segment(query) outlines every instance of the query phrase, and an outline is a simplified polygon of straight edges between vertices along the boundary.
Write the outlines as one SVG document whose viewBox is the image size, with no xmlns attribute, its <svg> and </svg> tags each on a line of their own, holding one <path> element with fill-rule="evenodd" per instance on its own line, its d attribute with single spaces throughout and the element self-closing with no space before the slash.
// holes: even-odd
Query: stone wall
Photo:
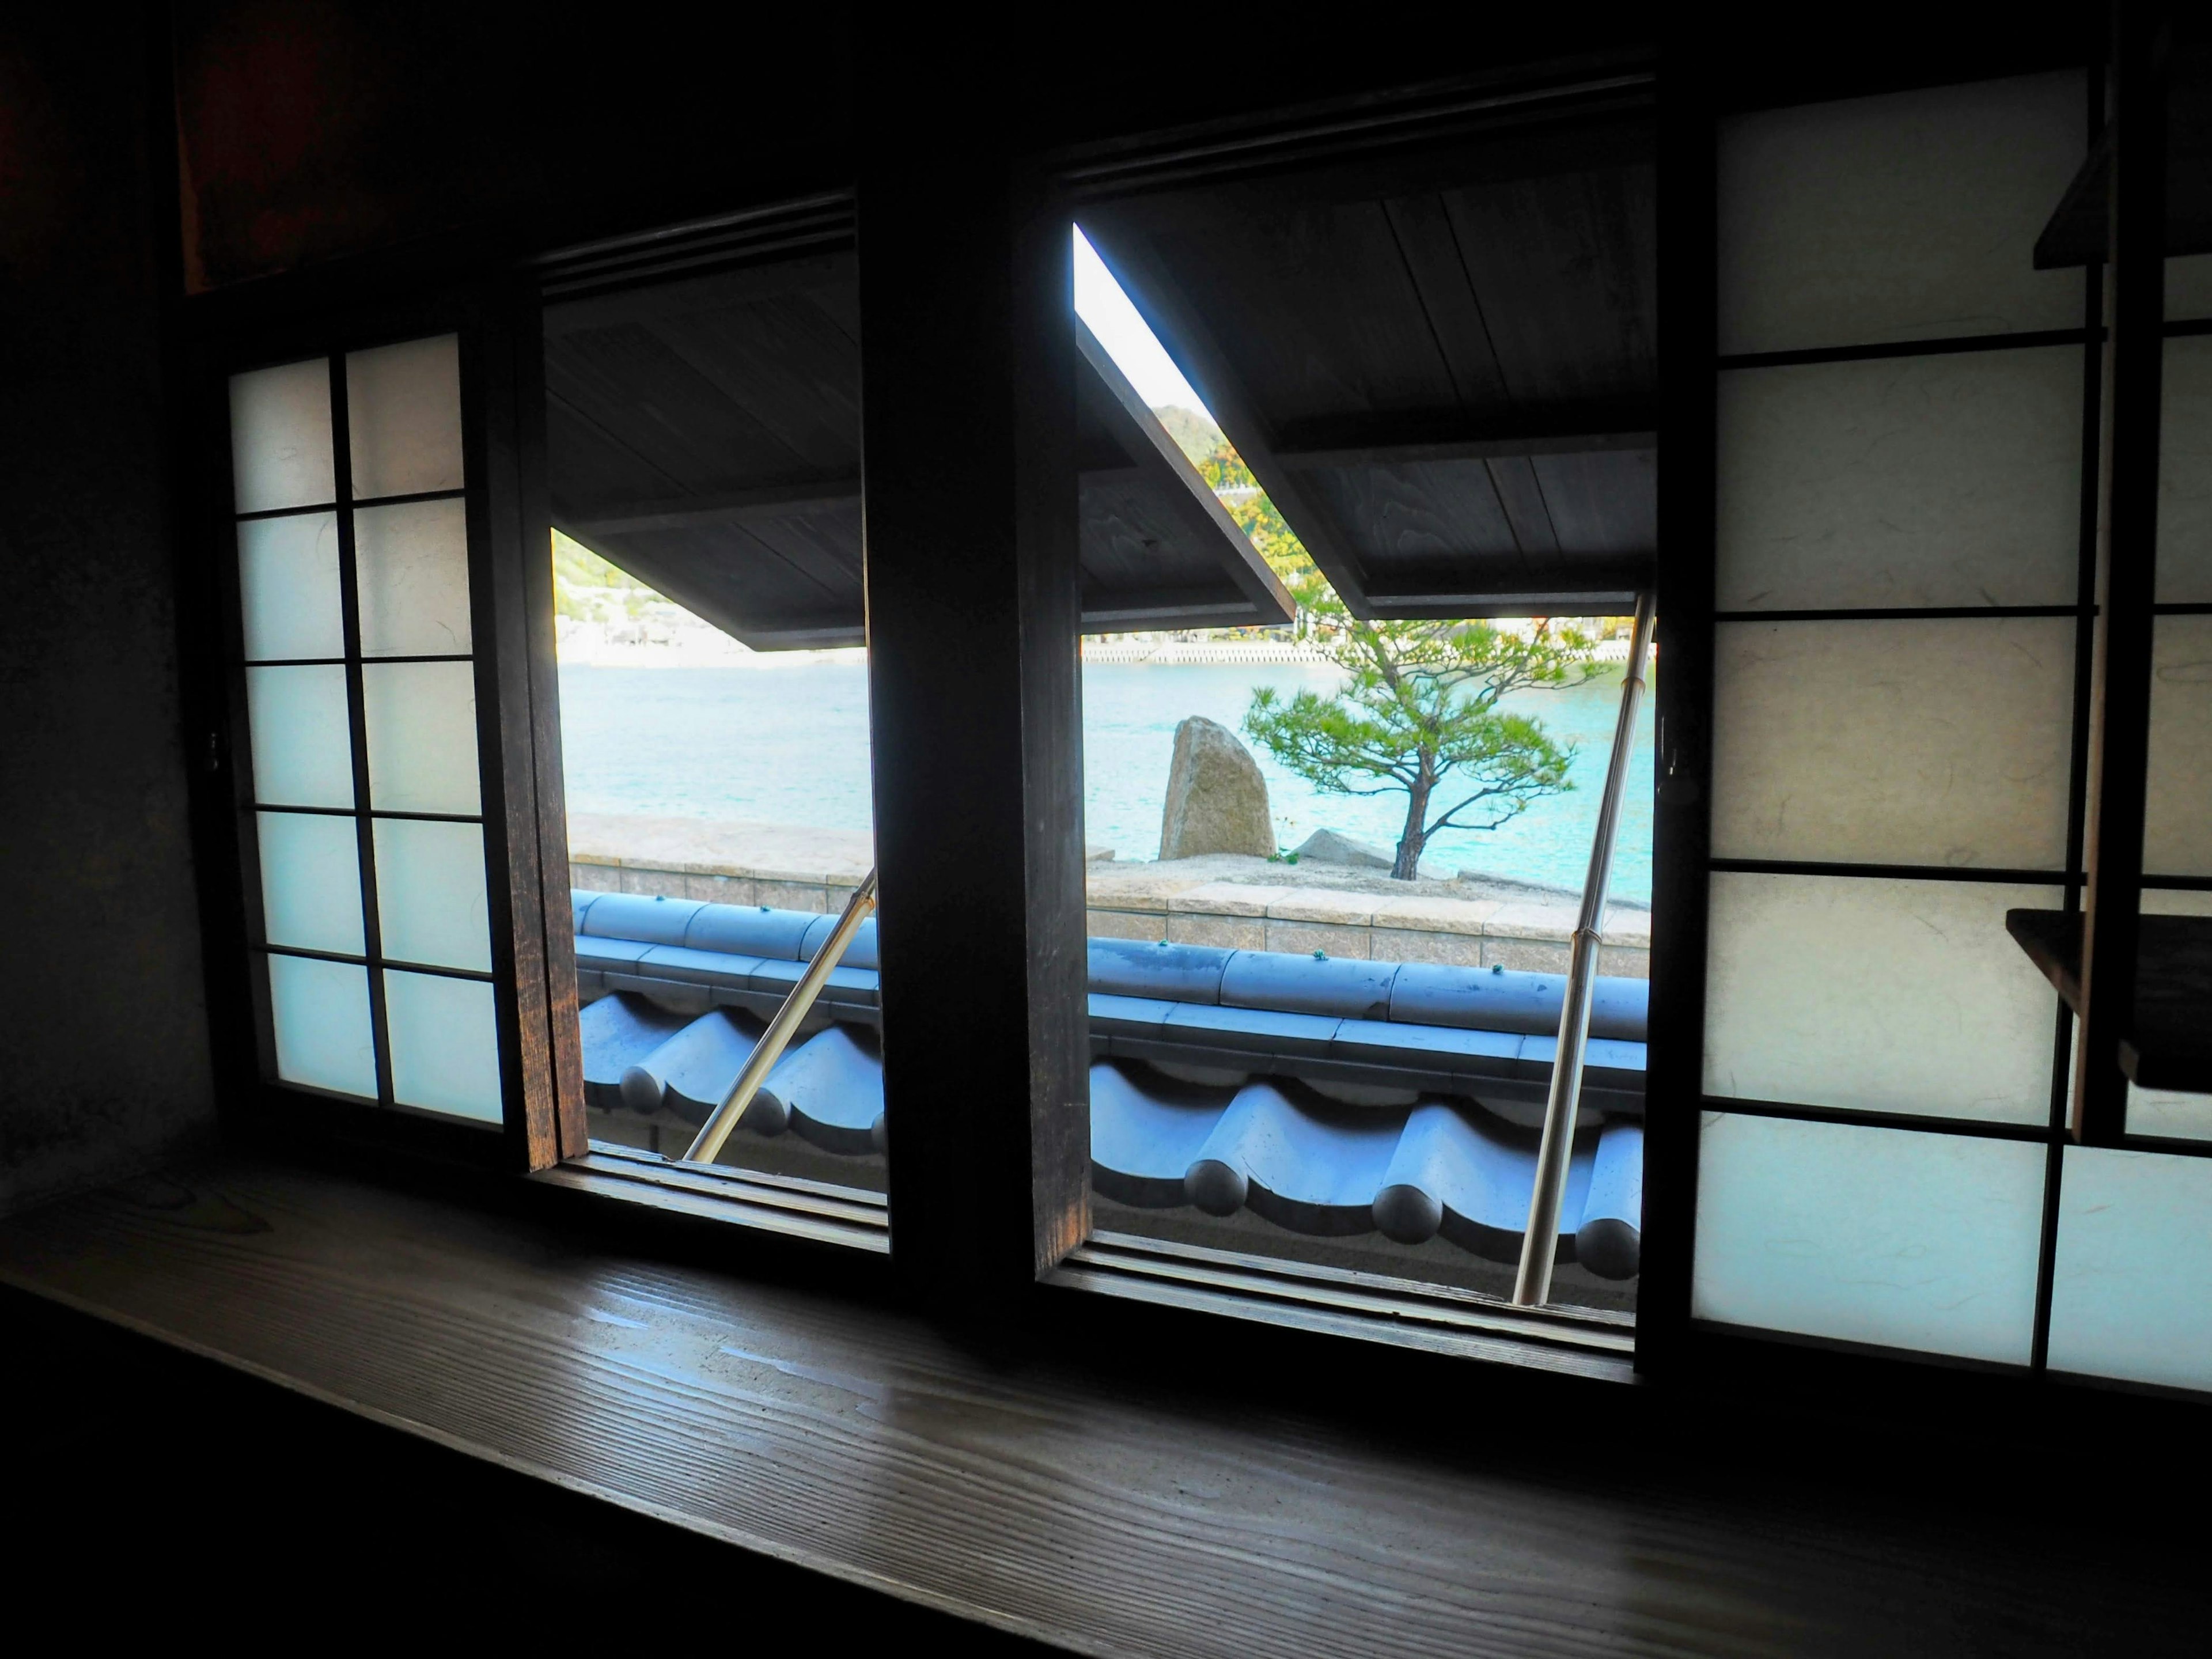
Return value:
<svg viewBox="0 0 2212 1659">
<path fill-rule="evenodd" d="M 1170 894 L 1127 893 L 1094 886 L 1087 925 L 1091 935 L 1301 953 L 1319 951 L 1333 957 L 1565 972 L 1577 913 L 1572 908 L 1524 902 L 1420 896 L 1382 897 L 1362 892 L 1217 882 Z M 1598 969 L 1602 975 L 1650 977 L 1650 920 L 1648 911 L 1616 911 L 1608 920 Z"/>
<path fill-rule="evenodd" d="M 824 914 L 841 910 L 858 886 L 858 876 L 782 868 L 741 872 L 674 869 L 614 858 L 588 858 L 571 853 L 572 885 L 594 890 L 653 895 Z"/>
<path fill-rule="evenodd" d="M 1468 896 L 1458 884 L 1425 882 L 1404 893 L 1371 874 L 1336 876 L 1310 866 L 1276 866 L 1261 860 L 1220 857 L 1128 866 L 1096 856 L 1090 865 L 1088 930 L 1091 935 L 1386 960 L 1564 972 L 1577 913 L 1572 898 Z M 571 876 L 576 887 L 823 913 L 841 910 L 868 869 L 872 853 L 866 834 L 644 817 L 573 816 L 571 821 Z M 1599 971 L 1609 975 L 1649 977 L 1650 913 L 1616 906 L 1607 921 Z"/>
<path fill-rule="evenodd" d="M 739 822 L 714 822 L 638 816 L 572 814 L 569 820 L 571 878 L 574 887 L 821 913 L 841 911 L 872 864 L 872 838 L 865 832 L 818 830 Z"/>
</svg>

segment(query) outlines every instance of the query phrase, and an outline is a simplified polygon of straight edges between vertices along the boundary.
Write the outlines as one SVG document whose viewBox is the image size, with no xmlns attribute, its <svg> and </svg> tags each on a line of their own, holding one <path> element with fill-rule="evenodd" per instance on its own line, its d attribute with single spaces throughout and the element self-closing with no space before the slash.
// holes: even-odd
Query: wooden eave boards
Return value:
<svg viewBox="0 0 2212 1659">
<path fill-rule="evenodd" d="M 1594 121 L 1567 123 L 1382 161 L 1249 176 L 1097 204 L 1081 217 L 1087 234 L 1306 547 L 1355 611 L 1393 617 L 1624 609 L 1648 576 L 1656 546 L 1656 362 L 1655 173 L 1649 112 L 1613 111 Z"/>
<path fill-rule="evenodd" d="M 863 634 L 859 324 L 854 256 L 842 252 L 556 304 L 547 313 L 550 445 L 555 524 L 576 540 L 755 649 L 859 644 Z M 1279 581 L 1088 331 L 1080 334 L 1079 503 L 1085 627 L 1100 629 L 1287 622 L 1293 611 Z"/>
</svg>

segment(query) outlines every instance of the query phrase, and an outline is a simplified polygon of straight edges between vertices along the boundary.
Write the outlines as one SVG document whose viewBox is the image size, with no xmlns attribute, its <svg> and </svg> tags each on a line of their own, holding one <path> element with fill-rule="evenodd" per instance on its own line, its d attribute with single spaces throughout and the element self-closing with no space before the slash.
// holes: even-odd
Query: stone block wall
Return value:
<svg viewBox="0 0 2212 1659">
<path fill-rule="evenodd" d="M 1094 893 L 1087 922 L 1091 935 L 1291 952 L 1322 951 L 1331 957 L 1561 972 L 1567 968 L 1576 911 L 1559 906 L 1423 896 L 1392 897 L 1305 887 L 1270 887 L 1222 881 L 1168 894 Z M 1616 910 L 1607 921 L 1598 971 L 1607 975 L 1650 977 L 1650 919 L 1648 912 Z"/>
<path fill-rule="evenodd" d="M 599 891 L 633 893 L 817 913 L 841 912 L 856 889 L 862 872 L 770 870 L 750 875 L 665 868 L 571 852 L 571 878 L 574 887 Z"/>
<path fill-rule="evenodd" d="M 1416 896 L 1389 897 L 1305 887 L 1276 888 L 1221 881 L 1167 895 L 1098 890 L 1087 914 L 1090 935 L 1359 958 L 1564 973 L 1567 966 L 1575 911 L 1560 906 Z M 855 889 L 858 878 L 840 871 L 766 871 L 752 876 L 674 869 L 571 854 L 576 887 L 821 913 L 840 912 Z M 1645 911 L 1616 911 L 1608 920 L 1598 969 L 1604 975 L 1649 977 L 1650 917 Z"/>
<path fill-rule="evenodd" d="M 1101 848 L 1090 854 L 1088 931 L 1092 935 L 1372 959 L 1564 973 L 1577 915 L 1575 901 L 1456 896 L 1468 889 L 1437 883 L 1414 893 L 1344 890 L 1310 867 L 1286 870 L 1258 858 L 1224 856 L 1120 866 Z M 570 817 L 572 879 L 576 887 L 819 913 L 842 911 L 873 860 L 867 835 L 761 824 L 576 814 Z M 1605 975 L 1649 977 L 1650 912 L 1616 907 L 1607 920 L 1598 971 Z"/>
</svg>

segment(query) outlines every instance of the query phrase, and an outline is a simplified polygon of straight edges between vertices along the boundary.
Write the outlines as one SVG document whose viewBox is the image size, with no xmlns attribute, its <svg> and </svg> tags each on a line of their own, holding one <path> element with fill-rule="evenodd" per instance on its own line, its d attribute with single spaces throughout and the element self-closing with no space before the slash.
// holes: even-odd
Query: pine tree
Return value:
<svg viewBox="0 0 2212 1659">
<path fill-rule="evenodd" d="M 1353 617 L 1325 580 L 1310 568 L 1288 582 L 1305 618 L 1305 636 L 1346 671 L 1347 683 L 1332 696 L 1303 690 L 1285 702 L 1270 688 L 1255 688 L 1243 725 L 1247 732 L 1287 767 L 1326 793 L 1365 796 L 1405 792 L 1407 810 L 1391 874 L 1412 881 L 1430 838 L 1448 829 L 1492 830 L 1512 819 L 1537 799 L 1572 790 L 1568 774 L 1576 750 L 1552 740 L 1540 721 L 1497 706 L 1516 690 L 1574 685 L 1587 678 L 1594 641 L 1540 620 L 1527 636 L 1480 622 L 1417 621 L 1367 622 Z"/>
</svg>

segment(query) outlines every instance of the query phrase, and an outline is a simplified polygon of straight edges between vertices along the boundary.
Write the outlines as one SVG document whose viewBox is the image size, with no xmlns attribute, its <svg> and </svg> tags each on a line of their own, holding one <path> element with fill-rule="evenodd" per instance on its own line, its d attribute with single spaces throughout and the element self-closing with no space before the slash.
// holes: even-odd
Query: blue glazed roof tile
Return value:
<svg viewBox="0 0 2212 1659">
<path fill-rule="evenodd" d="M 878 985 L 875 969 L 840 966 L 832 969 L 825 981 L 823 995 L 829 1000 L 854 1002 L 873 1006 Z M 763 958 L 752 962 L 746 976 L 749 988 L 782 997 L 805 974 L 808 965 L 805 961 Z"/>
<path fill-rule="evenodd" d="M 682 946 L 654 945 L 639 957 L 634 966 L 638 973 L 682 982 L 712 987 L 748 979 L 761 964 L 761 958 Z"/>
<path fill-rule="evenodd" d="M 865 1028 L 833 1025 L 787 1052 L 763 1084 L 761 1098 L 772 1098 L 787 1111 L 791 1127 L 804 1139 L 833 1153 L 860 1154 L 884 1150 L 884 1139 L 880 1052 L 872 1033 Z"/>
<path fill-rule="evenodd" d="M 1181 1083 L 1154 1073 L 1144 1088 L 1135 1085 L 1124 1067 L 1095 1063 L 1091 1071 L 1092 1112 L 1091 1161 L 1095 1185 L 1109 1197 L 1139 1207 L 1171 1207 L 1187 1202 L 1186 1178 L 1236 1091 Z"/>
<path fill-rule="evenodd" d="M 1612 1090 L 1642 1091 L 1646 1066 L 1646 1046 L 1644 1042 L 1592 1036 L 1586 1040 L 1584 1060 L 1585 1086 Z M 1555 1034 L 1524 1038 L 1518 1074 L 1532 1082 L 1548 1084 L 1558 1047 Z"/>
<path fill-rule="evenodd" d="M 683 943 L 693 949 L 725 952 L 735 956 L 797 960 L 801 940 L 816 918 L 810 914 L 752 907 L 706 904 L 690 919 Z"/>
<path fill-rule="evenodd" d="M 1565 989 L 1565 975 L 1514 972 L 1500 969 L 1408 963 L 1401 968 L 1393 983 L 1389 1018 L 1394 1021 L 1554 1036 L 1559 1029 Z M 1594 986 L 1590 1029 L 1593 1037 L 1644 1038 L 1648 1006 L 1648 981 L 1600 975 Z"/>
<path fill-rule="evenodd" d="M 663 978 L 636 971 L 635 968 L 608 969 L 602 972 L 601 980 L 605 991 L 650 996 L 667 1008 L 694 1015 L 703 1014 L 716 1005 L 717 996 L 714 987 Z"/>
<path fill-rule="evenodd" d="M 701 902 L 633 894 L 604 893 L 592 896 L 576 894 L 571 897 L 589 897 L 578 931 L 589 936 L 624 939 L 659 945 L 682 945 L 688 923 L 706 906 Z"/>
<path fill-rule="evenodd" d="M 860 921 L 841 958 L 842 965 L 850 969 L 872 970 L 880 966 L 877 952 L 877 927 L 873 916 Z M 805 929 L 797 953 L 801 960 L 811 961 L 836 927 L 840 918 L 837 915 L 826 915 L 817 917 Z"/>
<path fill-rule="evenodd" d="M 1389 1236 L 1411 1243 L 1439 1231 L 1478 1255 L 1516 1261 L 1534 1185 L 1537 1146 L 1534 1133 L 1515 1130 L 1494 1118 L 1443 1102 L 1427 1102 L 1413 1112 L 1376 1204 L 1378 1225 Z M 1585 1135 L 1571 1153 L 1568 1188 L 1562 1210 L 1562 1232 L 1571 1232 L 1580 1215 L 1580 1190 L 1587 1182 L 1595 1137 Z"/>
<path fill-rule="evenodd" d="M 1518 1034 L 1398 1024 L 1379 1020 L 1348 1019 L 1340 1022 L 1332 1043 L 1333 1057 L 1428 1069 L 1472 1078 L 1508 1078 L 1515 1076 L 1525 1039 Z"/>
<path fill-rule="evenodd" d="M 1193 1204 L 1220 1214 L 1243 1207 L 1310 1236 L 1381 1232 L 1407 1243 L 1437 1237 L 1492 1260 L 1516 1260 L 1534 1174 L 1535 1130 L 1555 1049 L 1561 976 L 1091 940 L 1092 997 L 1091 1152 L 1094 1184 L 1107 1197 L 1150 1208 Z M 696 1123 L 729 1092 L 762 1028 L 835 920 L 799 913 L 577 893 L 579 976 L 598 975 L 611 990 L 582 1010 L 586 1097 L 596 1106 L 673 1111 Z M 1601 978 L 1593 1003 L 1606 1024 L 1587 1048 L 1583 1109 L 1562 1213 L 1560 1255 L 1610 1279 L 1638 1272 L 1641 1207 L 1644 986 Z M 774 1068 L 739 1127 L 755 1134 L 791 1130 L 834 1153 L 860 1154 L 883 1147 L 883 1102 L 872 922 L 866 962 L 848 953 L 800 1036 Z M 1322 1091 L 1348 1084 L 1348 1099 L 1418 1099 L 1411 1105 L 1345 1104 Z M 701 948 L 708 943 L 765 950 L 783 939 L 793 956 Z M 1160 1066 L 1231 1082 L 1177 1080 Z"/>
<path fill-rule="evenodd" d="M 1157 998 L 1121 995 L 1093 991 L 1088 998 L 1091 1030 L 1111 1036 L 1152 1036 L 1157 1034 L 1170 1013 L 1179 1006 L 1173 1001 Z"/>
<path fill-rule="evenodd" d="M 588 961 L 596 968 L 631 964 L 651 951 L 659 947 L 647 942 L 580 936 L 576 941 L 576 954 L 580 964 Z"/>
<path fill-rule="evenodd" d="M 702 1124 L 720 1103 L 753 1050 L 763 1029 L 761 1023 L 724 1009 L 714 1009 L 694 1019 L 625 1072 L 620 1082 L 623 1101 L 630 1109 L 645 1114 L 665 1109 L 694 1127 Z"/>
<path fill-rule="evenodd" d="M 1638 1268 L 1644 1162 L 1644 1128 L 1639 1123 L 1617 1122 L 1607 1126 L 1600 1137 L 1580 1212 L 1576 1238 L 1577 1260 L 1601 1276 L 1615 1279 L 1632 1278 Z"/>
<path fill-rule="evenodd" d="M 1186 1191 L 1192 1203 L 1210 1213 L 1226 1216 L 1243 1206 L 1295 1231 L 1315 1236 L 1352 1235 L 1373 1231 L 1372 1203 L 1404 1126 L 1395 1115 L 1336 1105 L 1302 1093 L 1297 1099 L 1275 1081 L 1253 1081 L 1238 1091 L 1211 1133 L 1186 1176 Z"/>
<path fill-rule="evenodd" d="M 1164 999 L 1182 1003 L 1209 1004 L 1219 1002 L 1223 973 L 1234 952 L 1225 949 L 1166 942 L 1095 939 L 1089 940 L 1090 982 L 1096 991 L 1131 996 Z"/>
<path fill-rule="evenodd" d="M 1394 963 L 1264 951 L 1237 951 L 1224 969 L 1219 997 L 1224 1005 L 1379 1021 L 1388 1018 L 1393 979 L 1401 969 Z"/>
<path fill-rule="evenodd" d="M 1186 1004 L 1175 1006 L 1160 1025 L 1162 1037 L 1188 1034 L 1214 1048 L 1324 1058 L 1341 1022 L 1338 1018 L 1304 1012 Z"/>
<path fill-rule="evenodd" d="M 619 1086 L 623 1073 L 649 1054 L 688 1023 L 687 1017 L 665 1011 L 641 996 L 609 995 L 588 1003 L 580 1012 L 586 1101 L 592 1106 L 609 1110 L 620 1103 Z"/>
</svg>

